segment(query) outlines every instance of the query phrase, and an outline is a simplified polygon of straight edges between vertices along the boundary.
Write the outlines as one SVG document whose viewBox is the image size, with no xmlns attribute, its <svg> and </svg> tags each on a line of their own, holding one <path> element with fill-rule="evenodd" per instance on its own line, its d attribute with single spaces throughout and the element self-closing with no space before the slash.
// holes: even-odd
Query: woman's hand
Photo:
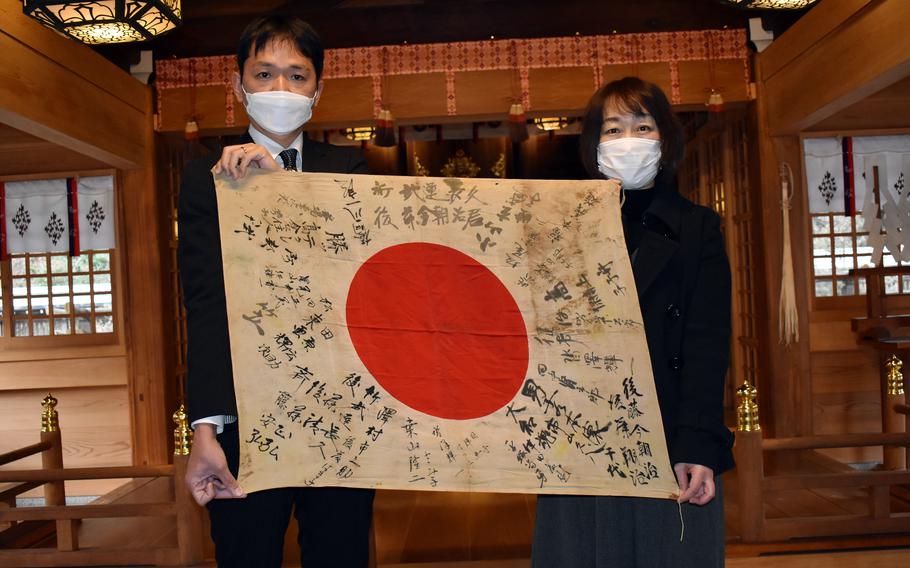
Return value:
<svg viewBox="0 0 910 568">
<path fill-rule="evenodd" d="M 249 166 L 270 170 L 281 170 L 282 168 L 262 145 L 250 143 L 238 145 L 227 146 L 223 149 L 222 156 L 212 169 L 213 174 L 225 172 L 236 180 L 244 177 Z"/>
<path fill-rule="evenodd" d="M 714 474 L 712 469 L 702 465 L 686 463 L 678 463 L 673 466 L 681 491 L 677 501 L 681 503 L 688 502 L 697 505 L 704 505 L 710 502 L 715 496 L 716 487 L 714 481 Z"/>
</svg>

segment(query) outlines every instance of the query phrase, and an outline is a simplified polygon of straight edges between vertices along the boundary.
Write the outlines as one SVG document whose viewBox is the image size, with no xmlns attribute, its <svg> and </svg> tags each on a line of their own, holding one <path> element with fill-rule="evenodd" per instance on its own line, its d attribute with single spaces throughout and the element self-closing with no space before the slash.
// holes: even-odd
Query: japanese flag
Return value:
<svg viewBox="0 0 910 568">
<path fill-rule="evenodd" d="M 622 232 L 616 190 L 602 181 L 538 181 L 419 178 L 253 171 L 244 180 L 216 179 L 233 366 L 241 432 L 241 482 L 248 491 L 280 486 L 325 485 L 447 490 L 635 495 L 667 498 L 678 491 L 668 457 L 635 287 Z"/>
</svg>

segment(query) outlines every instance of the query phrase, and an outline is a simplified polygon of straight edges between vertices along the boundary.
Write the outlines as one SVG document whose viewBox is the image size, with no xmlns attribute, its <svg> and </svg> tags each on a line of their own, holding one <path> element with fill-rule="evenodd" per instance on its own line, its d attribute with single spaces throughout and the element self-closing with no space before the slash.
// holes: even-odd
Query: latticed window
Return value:
<svg viewBox="0 0 910 568">
<path fill-rule="evenodd" d="M 114 303 L 114 272 L 112 268 L 112 251 L 108 250 L 84 251 L 80 256 L 71 257 L 64 253 L 28 254 L 13 255 L 0 266 L 2 301 L 0 312 L 2 335 L 8 338 L 102 334 L 113 334 L 115 330 Z"/>
<path fill-rule="evenodd" d="M 872 266 L 873 247 L 869 244 L 869 232 L 865 229 L 863 216 L 859 213 L 853 217 L 840 214 L 823 213 L 812 215 L 812 227 L 814 290 L 815 297 L 837 297 L 861 295 L 866 294 L 864 278 L 850 275 L 851 269 Z M 910 294 L 910 275 L 893 275 L 884 277 L 886 294 Z M 897 267 L 898 263 L 892 255 L 886 251 L 882 254 L 881 265 L 887 267 Z"/>
</svg>

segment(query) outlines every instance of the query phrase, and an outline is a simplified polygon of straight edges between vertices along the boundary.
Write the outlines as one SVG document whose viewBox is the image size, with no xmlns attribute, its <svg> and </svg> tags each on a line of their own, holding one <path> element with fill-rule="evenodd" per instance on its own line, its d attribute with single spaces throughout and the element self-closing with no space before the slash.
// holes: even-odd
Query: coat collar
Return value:
<svg viewBox="0 0 910 568">
<path fill-rule="evenodd" d="M 683 214 L 691 207 L 690 203 L 679 195 L 674 182 L 656 185 L 655 194 L 650 205 L 643 214 L 644 231 L 633 264 L 633 271 L 639 297 L 643 296 L 679 248 L 679 239 Z"/>
<path fill-rule="evenodd" d="M 324 161 L 327 155 L 325 144 L 321 144 L 310 139 L 306 131 L 304 131 L 302 141 L 301 158 L 302 166 L 301 171 L 306 172 L 316 172 L 321 170 L 319 168 L 324 167 Z M 241 144 L 250 143 L 254 142 L 247 131 L 244 133 L 237 142 Z"/>
</svg>

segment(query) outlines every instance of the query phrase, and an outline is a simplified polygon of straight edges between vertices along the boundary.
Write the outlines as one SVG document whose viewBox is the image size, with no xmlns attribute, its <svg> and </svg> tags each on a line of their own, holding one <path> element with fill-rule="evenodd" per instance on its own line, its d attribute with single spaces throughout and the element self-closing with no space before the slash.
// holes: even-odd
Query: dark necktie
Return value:
<svg viewBox="0 0 910 568">
<path fill-rule="evenodd" d="M 288 171 L 297 171 L 297 161 L 298 149 L 286 149 L 281 152 L 277 155 L 282 159 L 284 169 Z"/>
</svg>

